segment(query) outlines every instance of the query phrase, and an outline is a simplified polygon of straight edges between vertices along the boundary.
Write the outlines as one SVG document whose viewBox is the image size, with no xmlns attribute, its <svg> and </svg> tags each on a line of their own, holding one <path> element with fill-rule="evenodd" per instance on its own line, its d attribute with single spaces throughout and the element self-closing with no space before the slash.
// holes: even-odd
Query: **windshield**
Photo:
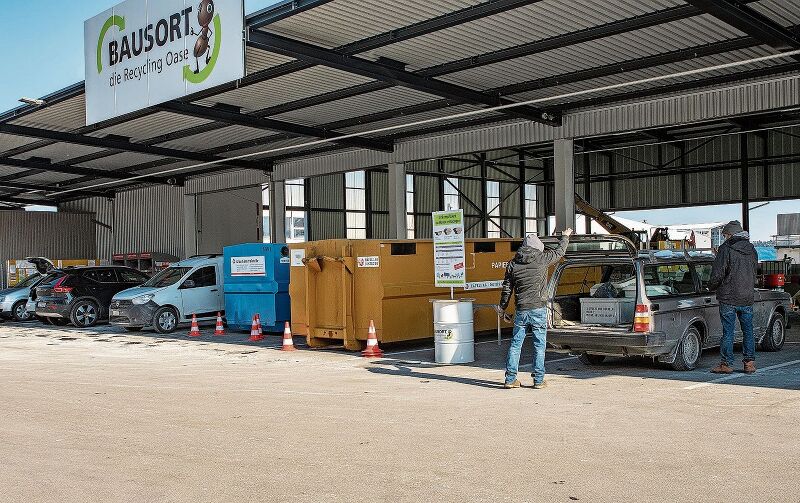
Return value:
<svg viewBox="0 0 800 503">
<path fill-rule="evenodd" d="M 142 285 L 145 287 L 164 287 L 172 285 L 178 282 L 191 268 L 187 267 L 168 267 L 158 273 Z"/>
<path fill-rule="evenodd" d="M 37 273 L 31 275 L 14 285 L 13 288 L 20 288 L 31 287 L 40 279 L 41 275 Z"/>
</svg>

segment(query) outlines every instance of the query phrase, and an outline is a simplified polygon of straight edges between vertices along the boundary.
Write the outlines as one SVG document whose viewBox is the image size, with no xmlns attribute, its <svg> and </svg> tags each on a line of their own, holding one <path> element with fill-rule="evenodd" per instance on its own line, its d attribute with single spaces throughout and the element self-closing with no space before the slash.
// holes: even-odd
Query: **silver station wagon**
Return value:
<svg viewBox="0 0 800 503">
<path fill-rule="evenodd" d="M 711 252 L 691 251 L 639 251 L 625 236 L 574 236 L 564 259 L 553 271 L 549 285 L 549 322 L 548 341 L 555 351 L 577 354 L 584 364 L 599 364 L 607 356 L 645 356 L 670 364 L 675 370 L 690 370 L 696 367 L 703 349 L 719 346 L 722 335 L 722 327 L 716 295 L 708 287 L 714 256 Z M 753 321 L 755 338 L 762 351 L 778 351 L 783 347 L 791 309 L 791 298 L 786 292 L 756 289 Z M 737 322 L 736 342 L 741 342 L 742 334 Z"/>
</svg>

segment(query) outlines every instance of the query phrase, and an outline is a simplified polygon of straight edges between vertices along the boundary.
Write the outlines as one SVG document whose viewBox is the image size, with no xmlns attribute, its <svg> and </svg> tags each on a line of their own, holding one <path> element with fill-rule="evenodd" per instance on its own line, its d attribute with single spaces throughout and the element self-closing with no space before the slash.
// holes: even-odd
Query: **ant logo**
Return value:
<svg viewBox="0 0 800 503">
<path fill-rule="evenodd" d="M 213 0 L 202 0 L 199 5 L 198 10 L 198 21 L 201 28 L 199 34 L 195 32 L 192 27 L 191 35 L 199 35 L 194 47 L 193 53 L 196 60 L 196 67 L 194 73 L 199 75 L 199 58 L 205 54 L 205 64 L 208 65 L 211 57 L 211 44 L 209 35 L 213 35 L 210 25 L 214 17 L 215 6 Z"/>
</svg>

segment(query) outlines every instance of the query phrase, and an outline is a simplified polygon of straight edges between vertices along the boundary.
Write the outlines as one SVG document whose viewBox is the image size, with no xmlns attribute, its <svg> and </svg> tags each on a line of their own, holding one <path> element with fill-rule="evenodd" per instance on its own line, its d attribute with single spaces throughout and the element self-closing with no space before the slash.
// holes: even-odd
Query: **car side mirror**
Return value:
<svg viewBox="0 0 800 503">
<path fill-rule="evenodd" d="M 195 287 L 195 283 L 194 280 L 188 279 L 186 280 L 185 280 L 181 287 L 181 288 L 186 289 L 190 289 Z"/>
</svg>

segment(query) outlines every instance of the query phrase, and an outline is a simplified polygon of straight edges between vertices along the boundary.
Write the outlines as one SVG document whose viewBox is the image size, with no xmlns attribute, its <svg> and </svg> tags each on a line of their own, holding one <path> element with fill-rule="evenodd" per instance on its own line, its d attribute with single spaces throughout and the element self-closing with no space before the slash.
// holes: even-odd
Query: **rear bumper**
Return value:
<svg viewBox="0 0 800 503">
<path fill-rule="evenodd" d="M 616 355 L 655 355 L 668 353 L 666 336 L 664 332 L 642 333 L 636 333 L 628 331 L 622 332 L 607 332 L 582 329 L 569 330 L 559 329 L 551 329 L 547 335 L 548 342 L 557 349 L 565 351 L 584 352 L 582 351 Z"/>
<path fill-rule="evenodd" d="M 45 300 L 37 300 L 35 306 L 35 315 L 42 317 L 69 318 L 70 314 L 70 304 L 61 301 Z"/>
<path fill-rule="evenodd" d="M 13 304 L 16 302 L 12 299 L 8 299 L 10 300 L 5 300 L 1 303 L 0 304 L 0 315 L 10 315 L 13 307 Z"/>
</svg>

